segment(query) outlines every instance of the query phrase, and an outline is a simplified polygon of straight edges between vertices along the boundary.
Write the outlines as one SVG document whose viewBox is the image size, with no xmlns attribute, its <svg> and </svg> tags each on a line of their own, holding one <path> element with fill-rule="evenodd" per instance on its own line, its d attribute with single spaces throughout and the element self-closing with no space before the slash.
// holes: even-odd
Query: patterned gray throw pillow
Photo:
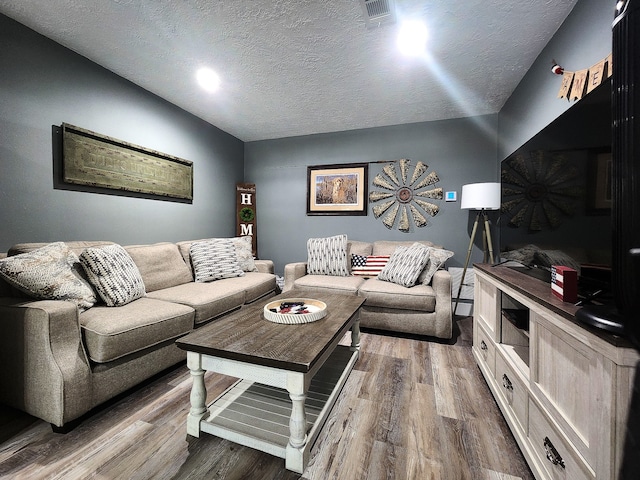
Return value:
<svg viewBox="0 0 640 480">
<path fill-rule="evenodd" d="M 409 287 L 414 286 L 420 274 L 429 260 L 429 256 L 430 248 L 417 242 L 409 247 L 397 247 L 390 257 L 388 262 L 378 276 L 378 279 L 398 284 L 402 286 Z"/>
<path fill-rule="evenodd" d="M 347 257 L 347 235 L 346 234 L 323 238 L 310 238 L 307 243 L 308 256 L 307 263 L 307 273 L 317 275 L 350 276 L 349 267 Z"/>
<path fill-rule="evenodd" d="M 190 247 L 190 255 L 195 274 L 195 282 L 205 282 L 228 278 L 243 276 L 244 272 L 240 266 L 237 259 L 235 246 L 231 239 L 213 239 L 205 241 L 193 243 Z"/>
<path fill-rule="evenodd" d="M 90 308 L 97 300 L 95 293 L 87 281 L 82 278 L 77 255 L 69 250 L 68 246 L 63 242 L 56 242 L 29 252 L 5 258 L 0 261 L 0 276 L 11 285 L 23 292 L 38 299 L 51 300 L 66 300 L 75 303 L 81 311 Z"/>
<path fill-rule="evenodd" d="M 146 295 L 144 283 L 140 273 L 131 257 L 122 246 L 115 244 L 102 247 L 93 247 L 85 249 L 79 257 L 82 265 L 89 280 L 107 306 L 122 306 Z"/>
<path fill-rule="evenodd" d="M 418 281 L 425 285 L 429 285 L 435 272 L 444 266 L 445 262 L 454 255 L 454 252 L 443 249 L 431 248 L 427 265 L 421 274 Z"/>
</svg>

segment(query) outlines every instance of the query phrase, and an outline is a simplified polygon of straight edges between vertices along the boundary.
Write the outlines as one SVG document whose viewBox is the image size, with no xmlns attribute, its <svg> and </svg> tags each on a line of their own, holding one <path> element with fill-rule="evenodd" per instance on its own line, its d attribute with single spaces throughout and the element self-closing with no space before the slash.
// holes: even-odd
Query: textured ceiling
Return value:
<svg viewBox="0 0 640 480">
<path fill-rule="evenodd" d="M 423 18 L 430 32 L 429 53 L 426 58 L 403 58 L 395 47 L 398 23 L 367 30 L 358 0 L 313 1 L 307 0 L 179 0 L 0 0 L 0 12 L 14 19 L 244 141 L 249 141 L 497 113 L 578 0 L 429 0 L 396 0 L 397 17 Z M 204 65 L 217 71 L 223 83 L 215 94 L 205 93 L 195 82 L 195 70 Z"/>
</svg>

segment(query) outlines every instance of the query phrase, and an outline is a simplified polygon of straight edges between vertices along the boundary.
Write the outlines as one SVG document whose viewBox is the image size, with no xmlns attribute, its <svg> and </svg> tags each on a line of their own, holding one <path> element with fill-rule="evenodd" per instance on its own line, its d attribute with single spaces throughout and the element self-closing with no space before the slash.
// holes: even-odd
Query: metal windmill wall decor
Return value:
<svg viewBox="0 0 640 480">
<path fill-rule="evenodd" d="M 428 166 L 419 160 L 410 175 L 411 159 L 400 159 L 399 161 L 391 162 L 384 166 L 381 173 L 374 176 L 373 185 L 384 190 L 372 190 L 369 195 L 369 201 L 377 204 L 372 207 L 375 218 L 383 217 L 382 222 L 389 230 L 397 226 L 398 230 L 406 233 L 410 232 L 412 223 L 419 228 L 425 227 L 428 223 L 427 216 L 435 217 L 439 210 L 439 206 L 432 200 L 441 200 L 443 196 L 443 189 L 439 187 L 433 187 L 439 180 L 438 175 L 434 172 L 427 173 Z"/>
</svg>

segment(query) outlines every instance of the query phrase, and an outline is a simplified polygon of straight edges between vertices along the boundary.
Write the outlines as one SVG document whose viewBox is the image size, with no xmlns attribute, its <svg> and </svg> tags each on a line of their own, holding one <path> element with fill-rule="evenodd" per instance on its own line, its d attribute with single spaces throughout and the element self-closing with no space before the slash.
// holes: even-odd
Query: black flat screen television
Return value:
<svg viewBox="0 0 640 480">
<path fill-rule="evenodd" d="M 501 258 L 514 255 L 504 250 L 516 251 L 532 244 L 545 255 L 536 253 L 524 263 L 529 267 L 547 262 L 571 266 L 570 262 L 575 258 L 580 274 L 579 292 L 585 304 L 575 315 L 579 321 L 625 336 L 640 350 L 640 120 L 640 93 L 634 91 L 640 82 L 640 0 L 622 0 L 615 3 L 615 13 L 612 26 L 612 76 L 502 162 L 502 207 L 500 219 Z M 587 297 L 599 291 L 596 303 Z"/>
<path fill-rule="evenodd" d="M 583 300 L 593 297 L 599 303 L 611 303 L 611 286 L 610 271 L 612 260 L 611 210 L 612 201 L 611 180 L 612 141 L 611 136 L 611 78 L 608 78 L 503 161 L 501 165 L 502 206 L 498 222 L 500 233 L 500 260 L 504 261 L 511 257 L 524 264 L 515 268 L 544 281 L 550 281 L 550 264 L 559 264 L 575 267 L 580 273 L 580 295 Z"/>
</svg>

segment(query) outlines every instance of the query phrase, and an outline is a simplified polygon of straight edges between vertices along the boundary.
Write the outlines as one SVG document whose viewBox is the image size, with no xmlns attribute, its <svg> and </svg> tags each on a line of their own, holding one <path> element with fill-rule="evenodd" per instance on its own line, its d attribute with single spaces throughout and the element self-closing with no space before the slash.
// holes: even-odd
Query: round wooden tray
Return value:
<svg viewBox="0 0 640 480">
<path fill-rule="evenodd" d="M 314 322 L 325 317 L 327 313 L 327 307 L 325 303 L 318 300 L 303 298 L 291 298 L 289 299 L 282 299 L 268 303 L 264 308 L 264 318 L 272 322 L 283 324 L 301 324 Z M 309 313 L 280 313 L 280 305 L 287 302 L 303 302 Z M 276 308 L 276 312 L 271 310 Z"/>
</svg>

